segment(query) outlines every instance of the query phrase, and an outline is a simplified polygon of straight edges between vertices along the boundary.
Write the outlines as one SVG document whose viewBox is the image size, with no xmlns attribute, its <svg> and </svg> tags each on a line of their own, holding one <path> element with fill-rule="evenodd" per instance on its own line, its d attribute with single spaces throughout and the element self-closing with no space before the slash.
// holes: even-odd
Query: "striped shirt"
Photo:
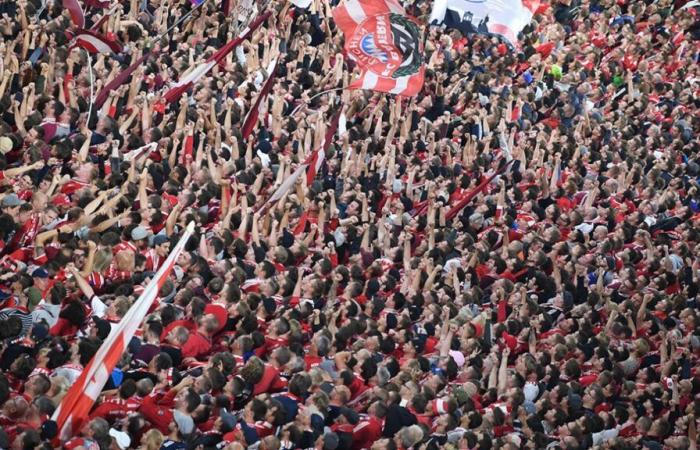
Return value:
<svg viewBox="0 0 700 450">
<path fill-rule="evenodd" d="M 17 306 L 19 307 L 14 307 L 6 308 L 0 311 L 0 320 L 5 320 L 13 316 L 20 317 L 22 324 L 22 328 L 20 336 L 28 335 L 32 327 L 33 319 L 31 313 L 25 308 Z"/>
</svg>

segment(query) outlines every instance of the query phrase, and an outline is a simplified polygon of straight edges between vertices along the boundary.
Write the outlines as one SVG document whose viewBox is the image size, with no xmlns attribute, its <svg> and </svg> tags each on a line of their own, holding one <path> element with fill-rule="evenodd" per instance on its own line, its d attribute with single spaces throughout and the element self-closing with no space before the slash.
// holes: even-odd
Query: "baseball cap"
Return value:
<svg viewBox="0 0 700 450">
<path fill-rule="evenodd" d="M 2 136 L 1 138 L 0 136 L 0 153 L 4 154 L 7 153 L 12 150 L 13 146 L 13 142 L 10 138 L 6 136 Z"/>
<path fill-rule="evenodd" d="M 47 278 L 50 276 L 49 275 L 45 268 L 39 267 L 32 272 L 31 276 L 35 278 Z"/>
<path fill-rule="evenodd" d="M 162 234 L 157 234 L 159 235 L 154 236 L 153 241 L 153 246 L 158 246 L 164 244 L 164 243 L 169 241 L 168 237 Z"/>
<path fill-rule="evenodd" d="M 52 420 L 47 420 L 42 424 L 40 434 L 41 438 L 46 440 L 50 440 L 54 438 L 58 433 L 58 427 L 56 422 Z M 0 442 L 0 446 L 2 445 Z"/>
<path fill-rule="evenodd" d="M 34 341 L 39 342 L 43 341 L 45 339 L 49 336 L 49 328 L 45 325 L 41 323 L 35 323 L 32 327 L 31 335 Z"/>
<path fill-rule="evenodd" d="M 148 235 L 148 231 L 143 227 L 141 226 L 137 226 L 132 230 L 131 234 L 132 240 L 136 241 L 146 239 Z"/>
<path fill-rule="evenodd" d="M 12 193 L 3 198 L 2 202 L 2 206 L 5 207 L 14 207 L 22 205 L 24 203 L 16 194 Z"/>
<path fill-rule="evenodd" d="M 118 446 L 122 450 L 124 450 L 129 447 L 131 443 L 131 439 L 127 433 L 120 431 L 111 428 L 109 431 L 109 435 L 114 438 Z"/>
</svg>

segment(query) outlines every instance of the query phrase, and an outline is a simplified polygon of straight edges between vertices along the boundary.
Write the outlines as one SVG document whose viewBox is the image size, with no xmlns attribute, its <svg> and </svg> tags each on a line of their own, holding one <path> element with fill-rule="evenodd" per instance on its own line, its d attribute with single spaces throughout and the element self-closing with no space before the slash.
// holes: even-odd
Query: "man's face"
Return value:
<svg viewBox="0 0 700 450">
<path fill-rule="evenodd" d="M 24 210 L 26 211 L 19 212 L 18 215 L 18 219 L 20 223 L 22 223 L 26 222 L 30 219 L 32 214 L 32 210 L 27 210 L 29 211 Z"/>
<path fill-rule="evenodd" d="M 167 257 L 170 251 L 170 242 L 166 242 L 162 244 L 155 247 L 156 254 L 161 257 Z"/>
<path fill-rule="evenodd" d="M 178 265 L 179 265 L 184 268 L 188 267 L 191 265 L 192 259 L 191 255 L 187 252 L 184 252 L 179 256 L 178 261 Z"/>
</svg>

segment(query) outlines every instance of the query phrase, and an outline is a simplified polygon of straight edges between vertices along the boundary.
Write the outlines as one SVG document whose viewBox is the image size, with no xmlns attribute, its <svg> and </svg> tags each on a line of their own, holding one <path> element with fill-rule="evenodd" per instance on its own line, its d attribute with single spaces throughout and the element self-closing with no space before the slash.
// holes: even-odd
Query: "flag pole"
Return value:
<svg viewBox="0 0 700 450">
<path fill-rule="evenodd" d="M 90 122 L 95 98 L 94 93 L 94 76 L 92 63 L 92 59 L 89 51 L 85 50 L 87 57 L 88 64 L 89 70 L 90 94 L 90 100 L 88 113 L 86 121 L 86 126 L 89 130 L 89 122 Z"/>
<path fill-rule="evenodd" d="M 191 17 L 194 12 L 205 4 L 207 0 L 205 0 L 193 8 L 170 27 L 157 38 L 156 42 L 160 41 L 164 37 L 170 33 L 173 29 Z"/>
<path fill-rule="evenodd" d="M 333 88 L 320 92 L 309 98 L 309 102 L 310 101 L 324 94 L 345 89 L 345 87 L 339 87 L 337 88 Z M 291 112 L 290 116 L 294 116 L 302 106 L 303 106 L 309 103 L 307 102 L 299 105 Z"/>
</svg>

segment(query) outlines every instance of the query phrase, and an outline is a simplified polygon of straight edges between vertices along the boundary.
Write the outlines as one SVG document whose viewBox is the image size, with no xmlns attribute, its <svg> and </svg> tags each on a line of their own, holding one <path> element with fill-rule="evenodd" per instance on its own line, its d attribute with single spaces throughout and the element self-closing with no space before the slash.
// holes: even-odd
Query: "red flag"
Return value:
<svg viewBox="0 0 700 450">
<path fill-rule="evenodd" d="M 74 37 L 75 41 L 74 45 L 84 49 L 91 53 L 103 53 L 101 54 L 121 53 L 122 49 L 121 45 L 119 43 L 109 40 L 105 37 L 93 31 L 84 29 L 78 31 Z"/>
<path fill-rule="evenodd" d="M 347 0 L 333 10 L 333 18 L 345 36 L 345 51 L 358 65 L 362 71 L 361 76 L 350 85 L 349 89 L 366 89 L 406 96 L 414 96 L 421 90 L 424 80 L 424 66 L 422 41 L 418 25 L 406 16 L 405 11 L 396 0 Z"/>
<path fill-rule="evenodd" d="M 231 7 L 231 1 L 229 0 L 223 0 L 221 3 L 220 8 L 225 17 L 228 17 L 230 13 Z"/>
<path fill-rule="evenodd" d="M 98 93 L 95 100 L 95 107 L 100 108 L 109 97 L 110 92 L 122 85 L 136 69 L 142 65 L 146 60 L 153 56 L 157 55 L 158 52 L 154 50 L 153 52 L 144 55 L 136 60 L 128 67 L 120 73 L 112 80 L 107 83 Z"/>
<path fill-rule="evenodd" d="M 331 142 L 338 127 L 339 119 L 342 111 L 342 107 L 333 117 L 322 142 L 319 148 L 310 155 L 305 163 L 308 165 L 307 174 L 307 185 L 309 185 L 313 182 L 325 159 L 325 153 Z"/>
<path fill-rule="evenodd" d="M 111 2 L 112 4 L 111 0 L 85 0 L 85 4 L 92 7 L 101 9 L 105 9 L 111 6 Z"/>
<path fill-rule="evenodd" d="M 63 0 L 62 4 L 64 8 L 68 10 L 70 15 L 73 22 L 77 28 L 84 28 L 85 24 L 85 18 L 83 9 L 78 0 Z"/>
<path fill-rule="evenodd" d="M 499 169 L 480 184 L 461 198 L 448 212 L 446 216 L 447 220 L 449 220 L 456 216 L 474 197 L 484 190 L 487 185 L 497 176 L 503 172 L 514 160 L 512 160 L 507 163 L 503 164 Z"/>
<path fill-rule="evenodd" d="M 114 327 L 93 358 L 85 367 L 78 379 L 71 387 L 52 416 L 52 420 L 57 422 L 60 440 L 64 441 L 80 430 L 87 418 L 89 412 L 115 367 L 144 318 L 162 286 L 167 279 L 181 253 L 194 230 L 194 223 L 190 223 L 182 237 L 146 288 L 119 323 Z"/>
<path fill-rule="evenodd" d="M 325 159 L 325 153 L 332 141 L 333 137 L 337 130 L 340 117 L 342 113 L 342 106 L 337 113 L 333 117 L 322 142 L 318 149 L 312 152 L 303 163 L 299 165 L 295 171 L 281 184 L 268 200 L 266 204 L 274 203 L 280 199 L 294 186 L 301 175 L 306 171 L 306 181 L 308 186 L 313 182 Z"/>
<path fill-rule="evenodd" d="M 211 70 L 216 64 L 220 62 L 234 49 L 242 42 L 250 37 L 255 30 L 270 16 L 271 12 L 267 11 L 259 15 L 259 16 L 235 38 L 226 44 L 204 62 L 197 67 L 172 86 L 163 96 L 168 103 L 172 103 L 179 98 L 182 94 L 190 89 L 194 84 Z"/>
<path fill-rule="evenodd" d="M 272 87 L 274 81 L 277 61 L 276 60 L 271 63 L 267 69 L 268 77 L 262 87 L 260 92 L 248 113 L 243 124 L 241 132 L 244 140 L 248 138 L 252 132 L 257 122 L 263 103 L 267 101 L 267 97 Z"/>
</svg>

